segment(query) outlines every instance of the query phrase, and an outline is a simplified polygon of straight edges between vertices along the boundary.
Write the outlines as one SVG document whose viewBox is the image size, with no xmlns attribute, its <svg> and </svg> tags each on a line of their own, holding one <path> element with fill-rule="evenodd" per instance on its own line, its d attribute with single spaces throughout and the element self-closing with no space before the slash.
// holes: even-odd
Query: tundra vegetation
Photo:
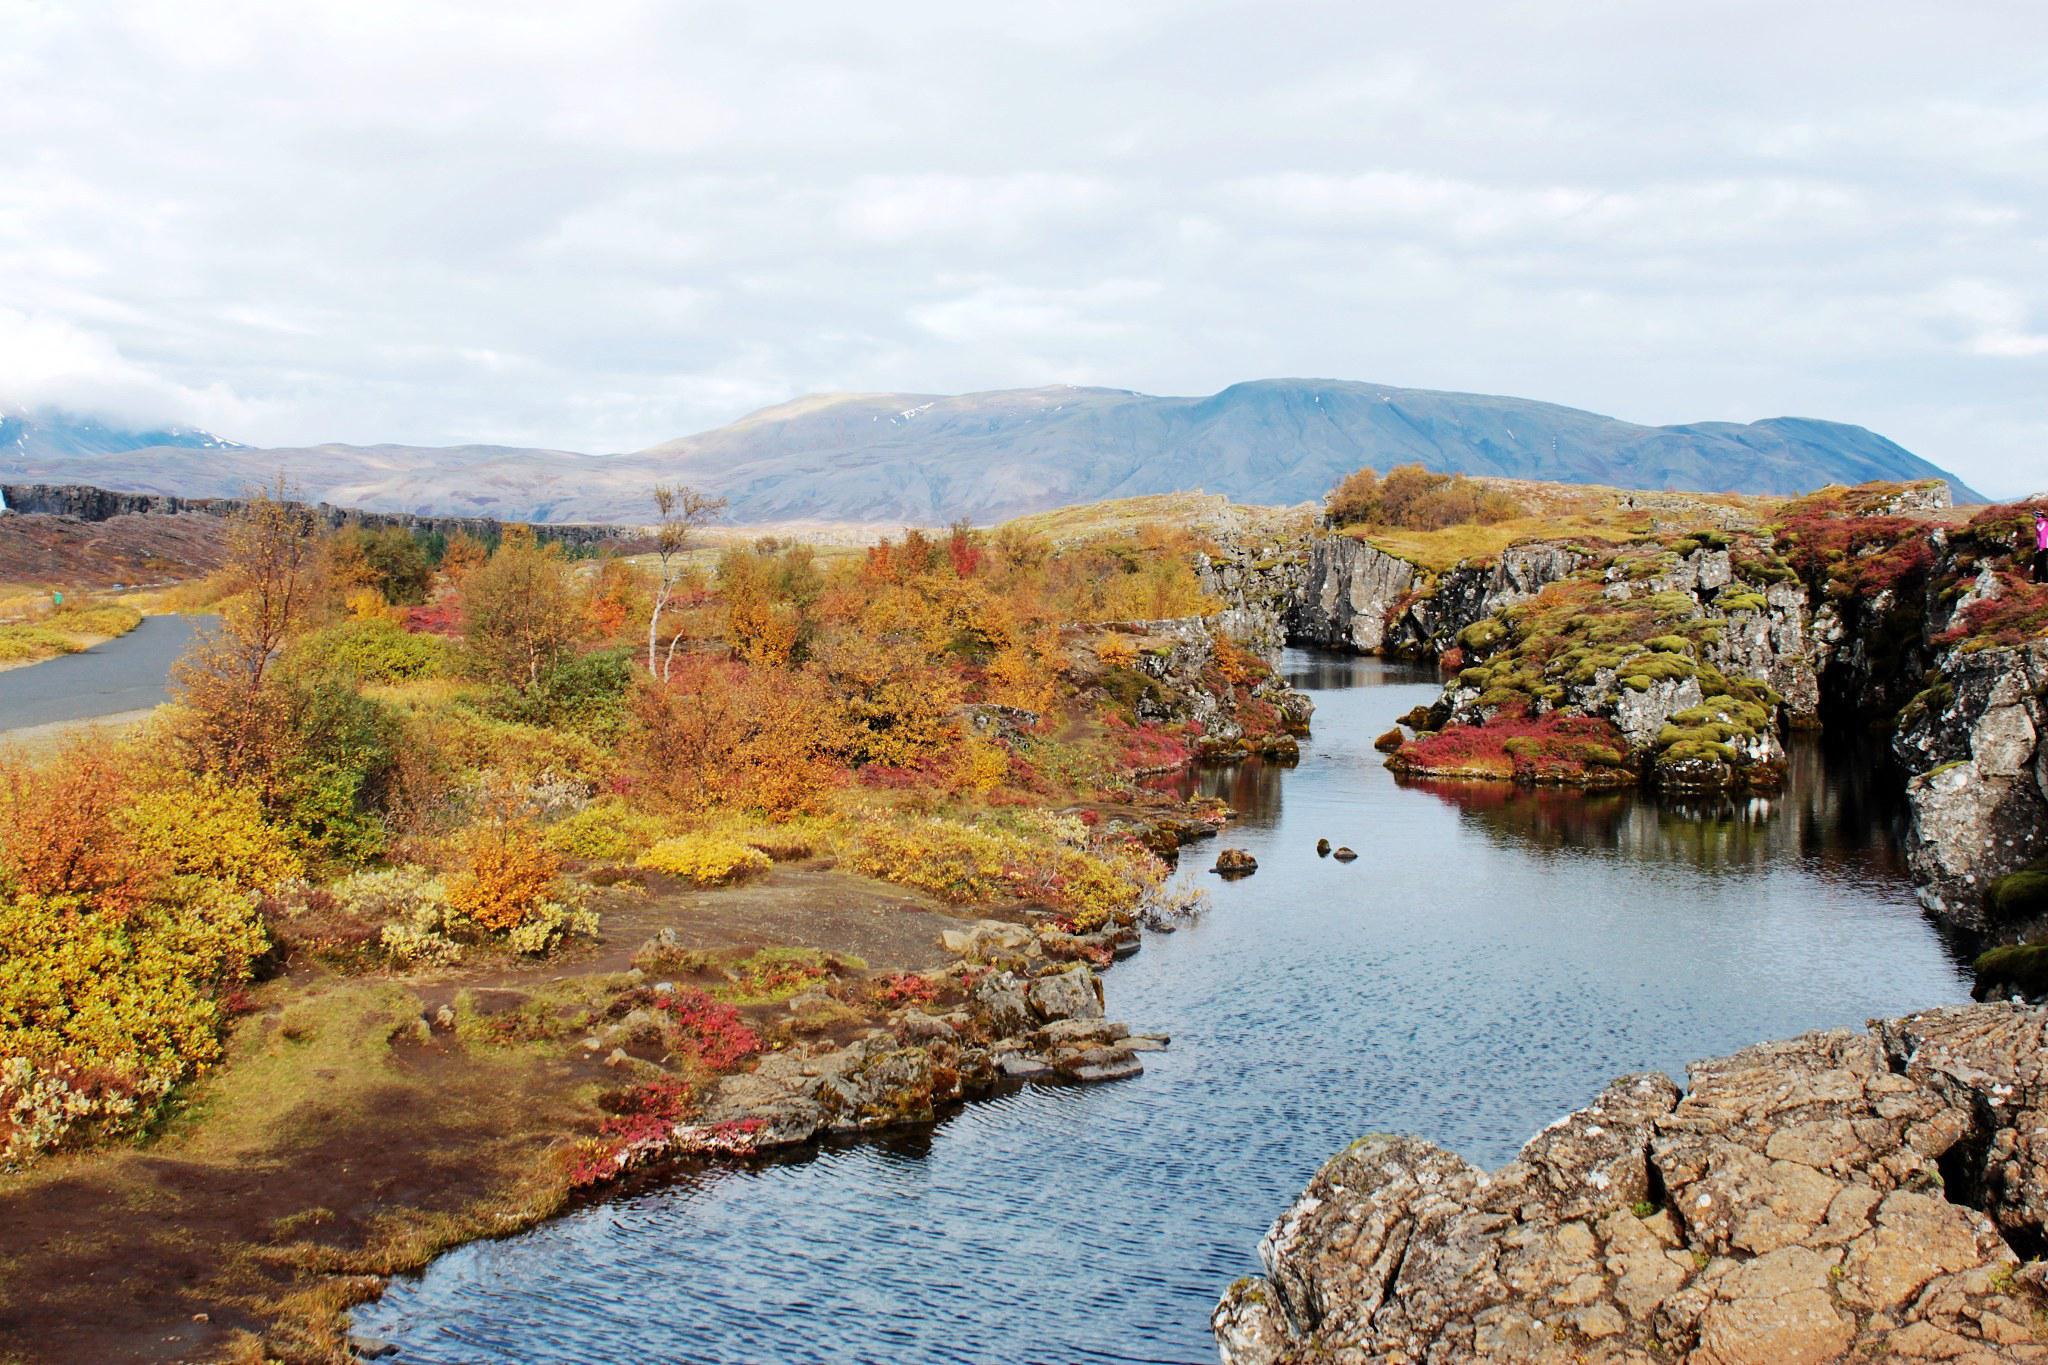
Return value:
<svg viewBox="0 0 2048 1365">
<path fill-rule="evenodd" d="M 140 729 L 0 762 L 0 1221 L 41 1218 L 74 1182 L 103 1183 L 94 1226 L 116 1239 L 161 1226 L 169 1249 L 204 1237 L 206 1180 L 192 1177 L 190 1207 L 167 1208 L 131 1154 L 221 1171 L 335 1162 L 334 1143 L 391 1178 L 342 1209 L 348 1181 L 293 1178 L 285 1204 L 245 1210 L 205 1273 L 250 1356 L 326 1360 L 342 1350 L 335 1311 L 448 1243 L 540 1216 L 608 1170 L 606 1155 L 692 1113 L 701 1087 L 798 1038 L 872 1024 L 895 1008 L 958 1005 L 962 983 L 923 973 L 950 907 L 990 907 L 1066 936 L 1132 920 L 1166 874 L 1143 835 L 1181 799 L 1146 789 L 1142 773 L 1189 761 L 1206 735 L 1170 707 L 1176 685 L 1146 624 L 1217 612 L 1196 576 L 1197 535 L 1150 521 L 1052 540 L 1021 527 L 912 531 L 845 554 L 767 539 L 706 550 L 692 534 L 717 508 L 686 490 L 662 490 L 653 545 L 580 560 L 514 526 L 495 542 L 318 526 L 280 493 L 254 498 L 228 529 L 225 567 L 182 598 L 222 621 L 175 669 L 175 700 Z M 872 966 L 850 947 L 775 940 L 804 897 L 920 914 L 915 944 Z M 1219 639 L 1197 683 L 1237 709 L 1249 742 L 1280 733 L 1283 717 L 1255 694 L 1270 673 L 1259 657 Z M 634 1042 L 607 1064 L 576 1040 L 624 1019 Z M 0 1314 L 62 1291 L 13 1275 Z M 685 925 L 682 943 L 635 950 L 660 922 Z M 155 1261 L 121 1252 L 139 1286 Z"/>
</svg>

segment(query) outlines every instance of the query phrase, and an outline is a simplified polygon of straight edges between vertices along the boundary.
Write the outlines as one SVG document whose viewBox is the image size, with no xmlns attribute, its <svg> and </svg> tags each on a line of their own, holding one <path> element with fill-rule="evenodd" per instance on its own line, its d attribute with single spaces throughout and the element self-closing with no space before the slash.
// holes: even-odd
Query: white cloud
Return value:
<svg viewBox="0 0 2048 1365">
<path fill-rule="evenodd" d="M 645 445 L 811 389 L 961 390 L 1062 379 L 1188 393 L 1267 373 L 1323 374 L 1539 396 L 1651 421 L 1803 413 L 1866 423 L 1995 490 L 2048 484 L 2038 416 L 2048 365 L 2048 6 L 1971 6 L 1968 21 L 1902 0 L 1874 0 L 1846 25 L 1832 7 L 1470 4 L 1451 11 L 1308 0 L 1010 6 L 663 5 L 659 0 L 508 1 L 484 16 L 460 0 L 116 0 L 100 6 L 0 0 L 0 301 L 0 400 L 85 399 L 258 441 L 489 440 L 614 449 Z"/>
</svg>

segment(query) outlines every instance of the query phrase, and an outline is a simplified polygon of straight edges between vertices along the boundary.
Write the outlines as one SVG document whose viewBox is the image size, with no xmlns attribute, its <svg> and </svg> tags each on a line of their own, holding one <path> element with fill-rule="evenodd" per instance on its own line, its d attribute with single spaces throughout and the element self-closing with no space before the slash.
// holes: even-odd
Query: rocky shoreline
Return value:
<svg viewBox="0 0 2048 1365">
<path fill-rule="evenodd" d="M 1685 1091 L 1660 1072 L 1626 1077 L 1533 1138 L 1514 1161 L 1490 1174 L 1421 1139 L 1370 1135 L 1330 1160 L 1259 1245 L 1266 1275 L 1234 1284 L 1212 1317 L 1224 1365 L 1493 1360 L 1791 1365 L 1850 1359 L 2048 1361 L 2048 1214 L 2048 1010 L 2014 1004 L 1950 1007 L 1760 1046 L 1691 1067 Z"/>
<path fill-rule="evenodd" d="M 1137 951 L 1140 931 L 1129 925 L 1086 936 L 1059 935 L 1052 941 L 1024 925 L 989 919 L 943 937 L 962 962 L 925 978 L 964 997 L 961 1006 L 940 1012 L 907 1005 L 847 1043 L 816 1041 L 765 1056 L 751 1069 L 723 1077 L 703 1096 L 697 1114 L 617 1146 L 583 1182 L 596 1185 L 664 1161 L 695 1156 L 751 1156 L 793 1148 L 817 1139 L 934 1122 L 951 1106 L 1027 1083 L 1086 1083 L 1126 1079 L 1143 1073 L 1139 1054 L 1167 1047 L 1166 1035 L 1134 1033 L 1126 1025 L 1104 1018 L 1102 984 L 1086 959 L 1105 961 Z M 587 1043 L 599 1049 L 630 1038 L 633 1025 L 628 1019 Z M 789 1004 L 797 1016 L 829 999 L 820 991 L 815 1000 L 798 995 Z"/>
</svg>

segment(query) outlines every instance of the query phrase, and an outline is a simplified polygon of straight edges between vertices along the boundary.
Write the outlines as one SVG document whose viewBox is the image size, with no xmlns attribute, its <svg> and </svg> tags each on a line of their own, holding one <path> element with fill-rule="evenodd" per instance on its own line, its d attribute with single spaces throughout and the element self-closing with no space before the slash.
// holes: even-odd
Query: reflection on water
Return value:
<svg viewBox="0 0 2048 1365">
<path fill-rule="evenodd" d="M 1253 1270 L 1256 1240 L 1326 1156 L 1363 1131 L 1415 1131 L 1490 1165 L 1620 1071 L 1666 1068 L 1769 1037 L 1967 997 L 1967 977 L 1920 912 L 1899 869 L 1887 786 L 1866 759 L 1798 743 L 1783 794 L 1676 808 L 1632 797 L 1394 781 L 1370 741 L 1438 687 L 1430 672 L 1372 661 L 1291 653 L 1289 673 L 1318 694 L 1314 733 L 1297 768 L 1246 762 L 1198 778 L 1244 813 L 1222 840 L 1253 852 L 1261 871 L 1227 885 L 1205 873 L 1214 845 L 1194 849 L 1182 874 L 1209 887 L 1214 906 L 1199 926 L 1157 938 L 1106 978 L 1112 1015 L 1175 1037 L 1138 1080 L 1101 1088 L 1028 1090 L 962 1111 L 931 1132 L 828 1149 L 802 1161 L 696 1175 L 583 1211 L 516 1239 L 460 1249 L 357 1315 L 363 1330 L 402 1343 L 404 1360 L 977 1361 L 1212 1361 L 1205 1316 L 1228 1280 Z M 1349 866 L 1314 855 L 1319 836 L 1360 851 Z"/>
</svg>

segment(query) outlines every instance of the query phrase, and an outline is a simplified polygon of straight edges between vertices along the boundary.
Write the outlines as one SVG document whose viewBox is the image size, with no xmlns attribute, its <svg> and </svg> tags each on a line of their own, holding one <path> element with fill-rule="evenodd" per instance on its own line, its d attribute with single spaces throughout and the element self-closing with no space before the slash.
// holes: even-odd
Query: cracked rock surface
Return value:
<svg viewBox="0 0 2048 1365">
<path fill-rule="evenodd" d="M 2039 1263 L 2048 1215 L 2048 1011 L 2016 1004 L 1938 1008 L 1855 1031 L 1818 1032 L 1693 1065 L 1684 1093 L 1662 1073 L 1625 1077 L 1530 1141 L 1515 1160 L 1490 1174 L 1419 1138 L 1367 1136 L 1328 1162 L 1260 1244 L 1267 1275 L 1234 1284 L 1212 1318 L 1225 1365 L 1331 1362 L 1564 1361 L 1784 1365 L 1845 1360 L 2048 1361 L 2048 1267 Z"/>
</svg>

